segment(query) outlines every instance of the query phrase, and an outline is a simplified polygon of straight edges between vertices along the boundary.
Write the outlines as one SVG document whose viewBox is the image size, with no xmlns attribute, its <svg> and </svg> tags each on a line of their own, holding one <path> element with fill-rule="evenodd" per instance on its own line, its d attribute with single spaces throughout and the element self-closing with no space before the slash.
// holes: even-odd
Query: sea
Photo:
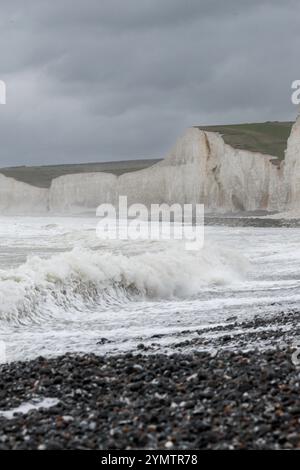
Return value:
<svg viewBox="0 0 300 470">
<path fill-rule="evenodd" d="M 213 225 L 205 227 L 204 247 L 197 251 L 186 251 L 184 241 L 112 240 L 98 238 L 96 230 L 98 219 L 89 215 L 78 217 L 24 217 L 8 216 L 0 218 L 0 343 L 5 350 L 2 362 L 32 359 L 39 356 L 50 357 L 71 353 L 117 354 L 121 352 L 137 351 L 142 347 L 150 351 L 172 352 L 180 340 L 182 332 L 187 332 L 192 337 L 202 331 L 212 330 L 207 335 L 212 338 L 215 326 L 227 325 L 231 318 L 243 321 L 259 316 L 263 317 L 294 309 L 300 302 L 300 263 L 300 228 L 258 227 L 232 227 Z M 204 348 L 209 349 L 209 340 Z"/>
</svg>

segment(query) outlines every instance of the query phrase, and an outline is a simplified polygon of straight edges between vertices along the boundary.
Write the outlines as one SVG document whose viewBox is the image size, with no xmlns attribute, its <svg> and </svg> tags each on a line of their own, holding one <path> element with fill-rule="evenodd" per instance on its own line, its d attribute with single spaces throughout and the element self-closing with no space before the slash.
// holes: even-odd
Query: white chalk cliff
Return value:
<svg viewBox="0 0 300 470">
<path fill-rule="evenodd" d="M 17 214 L 36 214 L 48 212 L 48 202 L 49 192 L 47 189 L 35 187 L 0 174 L 0 213 L 10 214 L 8 213 Z"/>
<path fill-rule="evenodd" d="M 87 173 L 61 176 L 53 180 L 49 192 L 49 207 L 52 212 L 65 213 L 79 211 L 83 209 L 95 209 L 100 203 L 105 202 L 114 204 L 116 199 L 116 191 L 117 177 L 113 174 L 97 172 L 99 173 Z"/>
<path fill-rule="evenodd" d="M 293 127 L 287 144 L 287 148 L 285 156 L 284 167 L 284 201 L 283 206 L 288 209 L 300 209 L 300 115 L 299 115 Z"/>
<path fill-rule="evenodd" d="M 190 128 L 186 133 L 177 143 L 169 155 L 161 162 L 148 169 L 122 175 L 118 181 L 118 193 L 128 195 L 130 202 L 141 202 L 148 205 L 152 202 L 182 203 L 195 202 L 204 203 L 207 209 L 214 211 L 232 211 L 265 209 L 270 210 L 276 210 L 280 208 L 281 191 L 279 189 L 282 172 L 279 167 L 273 164 L 274 157 L 242 150 L 237 150 L 226 144 L 219 134 L 201 131 L 197 128 Z"/>
<path fill-rule="evenodd" d="M 62 176 L 53 180 L 50 189 L 40 189 L 4 176 L 0 175 L 0 213 L 15 212 L 29 213 L 36 212 L 67 213 L 94 209 L 101 203 L 116 203 L 119 195 L 128 195 L 128 203 L 138 202 L 148 205 L 152 203 L 204 203 L 207 211 L 229 212 L 259 210 L 278 211 L 300 206 L 300 116 L 294 125 L 288 142 L 285 161 L 280 163 L 275 157 L 259 153 L 236 149 L 225 143 L 220 134 L 204 131 L 197 128 L 188 129 L 183 137 L 179 139 L 174 147 L 164 160 L 146 169 L 117 176 L 106 173 L 93 173 Z"/>
</svg>

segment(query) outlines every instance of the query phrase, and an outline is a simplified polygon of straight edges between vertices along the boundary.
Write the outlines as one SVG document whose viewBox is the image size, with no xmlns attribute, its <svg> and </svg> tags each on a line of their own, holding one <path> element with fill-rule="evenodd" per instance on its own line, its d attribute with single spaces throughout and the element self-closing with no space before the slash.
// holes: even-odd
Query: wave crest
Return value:
<svg viewBox="0 0 300 470">
<path fill-rule="evenodd" d="M 0 271 L 0 319 L 9 322 L 25 323 L 56 314 L 58 307 L 67 311 L 71 309 L 82 311 L 92 307 L 105 308 L 127 301 L 137 299 L 155 299 L 188 298 L 196 295 L 207 285 L 217 285 L 235 282 L 243 278 L 248 266 L 246 259 L 234 251 L 214 246 L 206 245 L 200 252 L 188 252 L 179 247 L 173 247 L 155 252 L 127 256 L 120 254 L 76 248 L 69 252 L 57 254 L 48 259 L 32 256 L 22 266 L 6 271 Z"/>
</svg>

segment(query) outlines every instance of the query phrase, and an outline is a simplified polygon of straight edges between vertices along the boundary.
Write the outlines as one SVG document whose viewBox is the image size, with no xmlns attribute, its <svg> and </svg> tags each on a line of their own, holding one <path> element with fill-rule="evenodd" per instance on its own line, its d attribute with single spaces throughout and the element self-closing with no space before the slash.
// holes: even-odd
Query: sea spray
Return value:
<svg viewBox="0 0 300 470">
<path fill-rule="evenodd" d="M 13 269 L 0 271 L 0 320 L 11 321 L 19 323 L 35 321 L 42 321 L 45 315 L 56 315 L 59 308 L 68 311 L 71 307 L 83 311 L 96 302 L 100 309 L 109 307 L 112 303 L 128 301 L 133 298 L 146 299 L 157 299 L 188 298 L 198 294 L 204 286 L 225 284 L 235 282 L 245 275 L 248 267 L 247 260 L 236 252 L 214 245 L 206 244 L 204 249 L 192 254 L 184 250 L 181 243 L 177 243 L 172 246 L 161 244 L 156 252 L 127 255 L 104 251 L 100 249 L 96 250 L 76 248 L 69 252 L 57 254 L 47 259 L 32 256 L 22 265 Z"/>
</svg>

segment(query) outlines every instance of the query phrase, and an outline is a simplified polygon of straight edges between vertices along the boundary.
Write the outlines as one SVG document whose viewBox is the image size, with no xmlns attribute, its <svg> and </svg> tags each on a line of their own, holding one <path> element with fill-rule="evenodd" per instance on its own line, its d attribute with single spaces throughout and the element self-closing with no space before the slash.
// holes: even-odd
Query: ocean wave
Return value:
<svg viewBox="0 0 300 470">
<path fill-rule="evenodd" d="M 35 256 L 30 257 L 23 265 L 13 269 L 0 271 L 0 320 L 22 324 L 34 321 L 41 321 L 47 316 L 56 315 L 59 310 L 69 311 L 73 309 L 84 312 L 88 308 L 96 307 L 99 309 L 134 300 L 187 298 L 197 295 L 205 286 L 225 284 L 239 281 L 244 277 L 248 267 L 246 259 L 235 251 L 207 244 L 200 252 L 189 252 L 184 250 L 182 245 L 163 249 L 156 252 L 137 254 L 131 256 L 98 250 L 75 248 L 71 251 L 58 254 L 46 259 Z"/>
</svg>

